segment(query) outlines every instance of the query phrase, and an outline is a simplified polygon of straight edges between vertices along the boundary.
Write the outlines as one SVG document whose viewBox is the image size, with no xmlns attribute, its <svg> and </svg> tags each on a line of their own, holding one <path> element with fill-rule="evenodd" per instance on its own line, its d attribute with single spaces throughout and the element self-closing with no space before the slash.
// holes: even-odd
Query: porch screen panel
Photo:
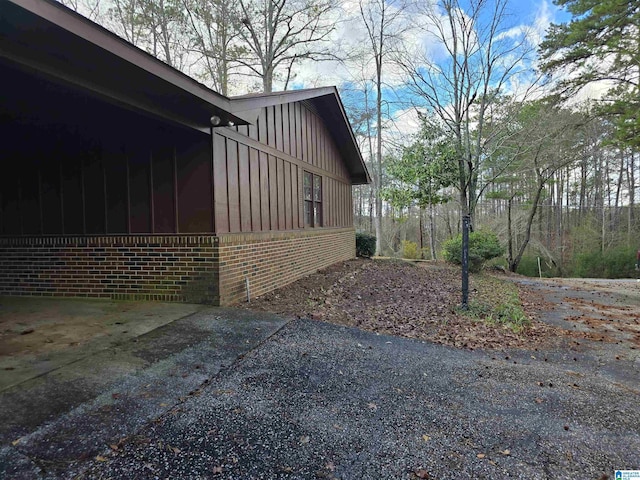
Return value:
<svg viewBox="0 0 640 480">
<path fill-rule="evenodd" d="M 174 165 L 174 149 L 169 147 L 158 149 L 153 151 L 153 165 L 152 169 L 153 177 L 153 205 L 154 233 L 171 233 L 175 232 Z"/>
<path fill-rule="evenodd" d="M 150 192 L 150 154 L 142 150 L 131 153 L 129 157 L 129 185 L 130 207 L 130 217 L 131 233 L 151 233 L 151 215 Z"/>
<path fill-rule="evenodd" d="M 128 233 L 127 216 L 127 200 L 128 196 L 127 187 L 127 163 L 126 156 L 120 152 L 103 152 L 103 162 L 105 170 L 107 217 L 107 233 L 113 234 L 120 233 Z"/>
<path fill-rule="evenodd" d="M 105 212 L 105 182 L 101 162 L 94 152 L 92 152 L 85 157 L 84 164 L 84 172 L 83 176 L 85 197 L 85 222 L 87 234 L 102 234 L 106 233 L 105 226 L 106 213 Z"/>
<path fill-rule="evenodd" d="M 20 202 L 19 204 L 20 188 L 18 180 L 9 175 L 3 175 L 0 179 L 2 216 L 2 233 L 6 235 L 14 235 L 21 234 Z"/>
<path fill-rule="evenodd" d="M 62 234 L 62 212 L 60 182 L 60 165 L 57 158 L 59 154 L 55 153 L 52 162 L 46 162 L 42 165 L 41 170 L 42 213 L 43 229 L 44 234 Z"/>
<path fill-rule="evenodd" d="M 209 144 L 208 139 L 200 142 L 183 146 L 176 151 L 178 196 L 178 220 L 180 233 L 197 233 L 212 232 L 212 176 L 210 158 L 208 152 Z"/>
<path fill-rule="evenodd" d="M 21 196 L 20 207 L 22 218 L 22 234 L 41 234 L 40 198 L 39 175 L 36 165 L 30 164 L 26 164 L 27 169 L 23 173 L 20 183 L 21 187 Z"/>
<path fill-rule="evenodd" d="M 82 176 L 81 159 L 72 154 L 62 166 L 62 181 L 63 203 L 64 234 L 84 234 L 83 215 L 83 205 Z"/>
</svg>

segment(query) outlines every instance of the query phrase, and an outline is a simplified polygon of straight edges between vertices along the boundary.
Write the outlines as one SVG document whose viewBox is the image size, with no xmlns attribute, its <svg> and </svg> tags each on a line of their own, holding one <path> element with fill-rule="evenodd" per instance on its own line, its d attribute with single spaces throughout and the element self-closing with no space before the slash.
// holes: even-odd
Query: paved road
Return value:
<svg viewBox="0 0 640 480">
<path fill-rule="evenodd" d="M 614 469 L 640 469 L 640 362 L 631 354 L 620 357 L 621 345 L 604 346 L 587 342 L 551 351 L 489 352 L 469 351 L 380 335 L 309 320 L 295 320 L 279 328 L 273 324 L 267 339 L 253 344 L 236 360 L 202 375 L 201 382 L 168 406 L 148 409 L 136 415 L 137 402 L 167 373 L 153 367 L 112 387 L 97 400 L 82 405 L 4 447 L 0 453 L 0 478 L 145 478 L 304 479 L 311 478 L 372 479 L 432 478 L 481 479 L 590 479 L 613 478 Z M 193 372 L 192 358 L 176 353 L 184 373 Z M 206 354 L 199 345 L 189 355 Z"/>
</svg>

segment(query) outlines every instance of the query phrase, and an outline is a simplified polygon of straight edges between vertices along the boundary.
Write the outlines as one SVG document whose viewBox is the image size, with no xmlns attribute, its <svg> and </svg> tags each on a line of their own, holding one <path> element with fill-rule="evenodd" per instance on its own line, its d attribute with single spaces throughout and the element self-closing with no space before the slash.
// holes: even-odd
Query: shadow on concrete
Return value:
<svg viewBox="0 0 640 480">
<path fill-rule="evenodd" d="M 92 457 L 107 445 L 116 443 L 148 422 L 169 411 L 186 398 L 195 394 L 223 369 L 281 328 L 287 321 L 269 314 L 185 304 L 147 304 L 139 302 L 104 302 L 72 300 L 8 299 L 4 296 L 0 319 L 13 316 L 13 328 L 43 330 L 54 323 L 58 331 L 66 318 L 84 316 L 85 321 L 94 322 L 94 335 L 83 334 L 84 341 L 61 348 L 61 342 L 54 348 L 31 346 L 20 351 L 0 353 L 0 364 L 3 369 L 0 397 L 0 478 L 38 478 L 41 472 L 64 471 L 69 463 Z M 74 318 L 66 327 L 72 330 L 78 323 L 78 318 Z M 6 331 L 10 322 L 0 323 Z"/>
</svg>

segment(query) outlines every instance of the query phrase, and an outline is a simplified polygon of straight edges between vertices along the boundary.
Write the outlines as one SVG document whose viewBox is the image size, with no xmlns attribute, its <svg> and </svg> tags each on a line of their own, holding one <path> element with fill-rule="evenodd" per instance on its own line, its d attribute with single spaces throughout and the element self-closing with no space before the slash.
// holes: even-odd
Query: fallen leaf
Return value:
<svg viewBox="0 0 640 480">
<path fill-rule="evenodd" d="M 301 436 L 299 440 L 301 444 L 306 444 L 310 442 L 310 437 L 308 436 Z"/>
<path fill-rule="evenodd" d="M 176 447 L 168 446 L 168 449 L 174 453 L 176 454 L 181 453 L 181 451 L 180 449 Z"/>
<path fill-rule="evenodd" d="M 491 460 L 489 460 L 488 463 L 489 463 L 494 466 L 498 465 L 495 463 L 497 462 L 495 462 Z"/>
<path fill-rule="evenodd" d="M 168 404 L 166 403 L 160 403 L 159 406 L 164 407 L 168 406 Z"/>
<path fill-rule="evenodd" d="M 500 452 L 500 453 L 506 456 L 509 456 L 510 454 L 510 450 L 508 449 L 506 449 Z"/>
<path fill-rule="evenodd" d="M 326 469 L 332 472 L 334 472 L 336 467 L 335 466 L 332 462 L 330 462 L 325 465 L 325 467 Z"/>
<path fill-rule="evenodd" d="M 414 472 L 417 478 L 424 479 L 429 479 L 430 477 L 429 473 L 425 470 L 424 469 L 420 469 L 415 471 Z"/>
<path fill-rule="evenodd" d="M 378 408 L 376 404 L 372 402 L 371 402 L 367 404 L 368 408 L 375 411 Z"/>
<path fill-rule="evenodd" d="M 486 455 L 481 453 L 480 453 L 476 455 L 478 459 L 482 459 L 485 458 Z"/>
<path fill-rule="evenodd" d="M 223 469 L 222 466 L 215 466 L 217 467 L 213 467 L 212 472 L 214 474 L 219 474 L 223 473 Z"/>
<path fill-rule="evenodd" d="M 293 472 L 293 468 L 289 466 L 281 466 L 280 468 L 283 472 L 287 473 L 291 473 Z"/>
<path fill-rule="evenodd" d="M 103 456 L 98 455 L 98 456 L 95 457 L 95 460 L 101 462 L 106 462 L 107 460 L 107 458 Z"/>
<path fill-rule="evenodd" d="M 22 439 L 22 437 L 19 438 L 11 442 L 12 445 L 14 446 L 20 443 Z"/>
<path fill-rule="evenodd" d="M 431 438 L 430 436 L 425 434 L 426 435 L 422 435 L 422 439 L 426 442 L 428 442 Z"/>
<path fill-rule="evenodd" d="M 120 449 L 119 445 L 115 444 L 110 444 L 109 447 L 114 451 L 119 451 Z"/>
<path fill-rule="evenodd" d="M 540 404 L 544 402 L 545 401 L 541 398 L 536 398 L 535 401 L 536 403 Z"/>
</svg>

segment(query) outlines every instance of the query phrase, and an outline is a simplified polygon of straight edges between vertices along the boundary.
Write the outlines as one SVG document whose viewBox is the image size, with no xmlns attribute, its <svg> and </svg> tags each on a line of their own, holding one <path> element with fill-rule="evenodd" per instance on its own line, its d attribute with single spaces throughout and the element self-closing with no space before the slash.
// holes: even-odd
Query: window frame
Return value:
<svg viewBox="0 0 640 480">
<path fill-rule="evenodd" d="M 309 171 L 303 170 L 303 199 L 304 228 L 321 228 L 323 225 L 323 214 L 322 210 L 323 202 L 323 197 L 322 186 L 323 180 L 322 176 Z M 310 184 L 307 183 L 310 178 Z"/>
</svg>

